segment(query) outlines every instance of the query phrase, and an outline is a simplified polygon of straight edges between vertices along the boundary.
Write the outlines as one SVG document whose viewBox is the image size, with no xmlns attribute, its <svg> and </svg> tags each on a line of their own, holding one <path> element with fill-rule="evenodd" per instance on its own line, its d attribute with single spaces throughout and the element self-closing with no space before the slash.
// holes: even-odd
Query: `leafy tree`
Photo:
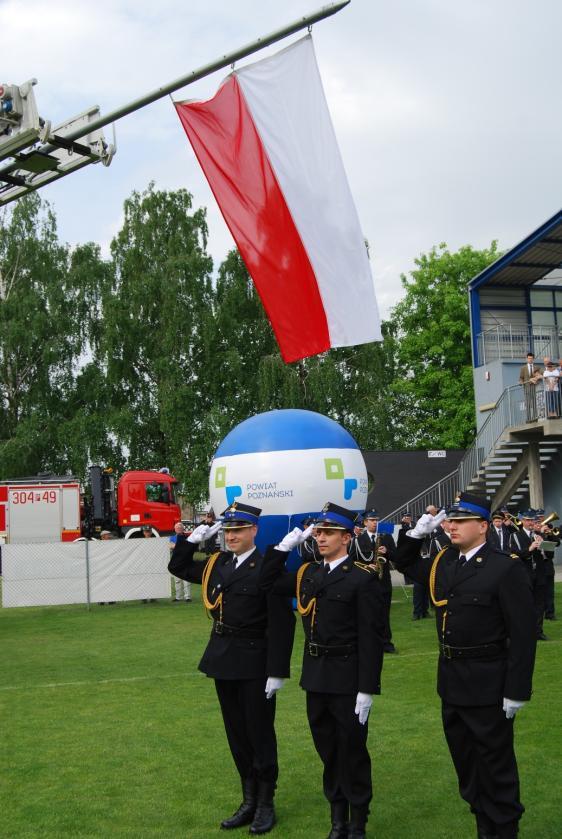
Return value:
<svg viewBox="0 0 562 839">
<path fill-rule="evenodd" d="M 207 406 L 209 346 L 208 337 L 211 330 L 213 298 L 211 280 L 212 260 L 206 253 L 207 229 L 204 209 L 192 210 L 192 197 L 186 190 L 170 192 L 156 190 L 152 183 L 144 193 L 135 192 L 125 203 L 123 226 L 111 244 L 114 272 L 111 283 L 104 290 L 101 301 L 103 324 L 97 344 L 96 359 L 107 379 L 107 430 L 125 452 L 129 468 L 157 468 L 167 464 L 184 483 L 189 500 L 199 500 L 202 489 L 196 476 L 198 466 L 193 460 L 193 444 L 200 432 L 201 417 Z"/>
<path fill-rule="evenodd" d="M 72 382 L 73 365 L 84 347 L 84 339 L 75 307 L 72 281 L 69 276 L 69 251 L 58 240 L 55 217 L 49 206 L 35 194 L 19 201 L 11 211 L 5 213 L 0 224 L 0 473 L 3 477 L 44 469 L 54 448 L 58 419 L 66 390 Z"/>
<path fill-rule="evenodd" d="M 470 280 L 499 256 L 496 241 L 488 249 L 476 250 L 467 245 L 454 254 L 443 244 L 416 259 L 417 268 L 407 277 L 401 276 L 406 296 L 393 308 L 391 321 L 396 341 L 396 374 L 391 389 L 391 400 L 400 400 L 399 427 L 404 448 L 464 448 L 471 443 L 474 432 L 474 407 L 467 286 Z"/>
</svg>

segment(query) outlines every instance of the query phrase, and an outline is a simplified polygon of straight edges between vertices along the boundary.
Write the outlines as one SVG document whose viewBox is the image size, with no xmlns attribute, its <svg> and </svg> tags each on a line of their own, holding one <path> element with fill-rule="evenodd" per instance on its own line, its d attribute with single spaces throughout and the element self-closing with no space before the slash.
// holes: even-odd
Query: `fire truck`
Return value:
<svg viewBox="0 0 562 839">
<path fill-rule="evenodd" d="M 132 538 L 142 535 L 142 528 L 148 525 L 156 537 L 173 533 L 175 523 L 181 519 L 181 509 L 176 500 L 177 480 L 166 471 L 126 471 L 117 482 L 111 470 L 96 465 L 89 468 L 89 486 L 86 494 L 79 479 L 69 476 L 58 476 L 46 473 L 31 477 L 0 481 L 0 543 L 70 542 L 80 538 L 95 538 L 102 529 L 112 530 L 116 535 Z"/>
</svg>

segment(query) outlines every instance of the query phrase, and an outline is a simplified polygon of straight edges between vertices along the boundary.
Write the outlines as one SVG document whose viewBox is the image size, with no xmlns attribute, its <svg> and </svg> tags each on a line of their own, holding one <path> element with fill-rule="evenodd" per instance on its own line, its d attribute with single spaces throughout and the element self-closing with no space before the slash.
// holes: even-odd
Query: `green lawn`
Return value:
<svg viewBox="0 0 562 839">
<path fill-rule="evenodd" d="M 210 626 L 194 587 L 196 601 L 190 605 L 160 601 L 154 604 L 128 603 L 86 609 L 80 606 L 0 610 L 0 743 L 0 836 L 51 839 L 62 837 L 161 837 L 197 839 L 224 836 L 217 824 L 239 804 L 238 782 L 228 750 L 212 682 L 196 671 Z M 368 835 L 380 839 L 461 839 L 474 836 L 473 821 L 459 795 L 440 723 L 439 702 L 435 692 L 436 639 L 433 621 L 411 622 L 411 607 L 398 589 L 392 609 L 392 624 L 399 655 L 385 657 L 382 696 L 374 699 L 369 735 L 375 789 Z M 521 830 L 522 839 L 558 839 L 562 833 L 557 784 L 560 778 L 562 683 L 562 620 L 545 625 L 551 641 L 539 644 L 533 700 L 517 718 L 517 748 L 526 813 Z M 302 635 L 299 625 L 291 680 L 279 695 L 277 723 L 280 757 L 280 777 L 277 798 L 278 825 L 272 835 L 282 838 L 324 839 L 329 831 L 329 812 L 321 791 L 321 765 L 311 743 L 304 710 L 304 694 L 298 686 Z M 559 613 L 562 617 L 562 587 L 558 585 Z M 233 837 L 247 835 L 246 828 L 232 833 Z"/>
</svg>

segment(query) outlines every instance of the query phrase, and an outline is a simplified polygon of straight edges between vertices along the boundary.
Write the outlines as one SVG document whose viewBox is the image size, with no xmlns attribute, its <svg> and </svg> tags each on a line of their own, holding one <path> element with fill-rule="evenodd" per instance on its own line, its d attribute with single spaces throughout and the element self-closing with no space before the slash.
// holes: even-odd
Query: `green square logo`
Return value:
<svg viewBox="0 0 562 839">
<path fill-rule="evenodd" d="M 342 460 L 339 458 L 325 458 L 324 460 L 326 477 L 327 480 L 340 479 L 344 479 L 344 472 Z"/>
<path fill-rule="evenodd" d="M 224 488 L 226 485 L 226 466 L 217 467 L 215 474 L 215 488 Z"/>
</svg>

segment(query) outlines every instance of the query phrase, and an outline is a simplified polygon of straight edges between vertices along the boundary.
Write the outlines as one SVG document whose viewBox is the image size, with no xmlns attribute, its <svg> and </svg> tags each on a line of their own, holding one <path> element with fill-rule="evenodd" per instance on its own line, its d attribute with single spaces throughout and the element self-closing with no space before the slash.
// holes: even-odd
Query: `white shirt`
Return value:
<svg viewBox="0 0 562 839">
<path fill-rule="evenodd" d="M 329 563 L 324 562 L 324 565 L 329 565 L 330 571 L 329 569 L 329 573 L 330 573 L 337 567 L 345 561 L 348 557 L 347 553 L 346 555 L 340 558 Z"/>
<path fill-rule="evenodd" d="M 484 541 L 483 543 L 474 548 L 473 548 L 466 552 L 460 551 L 458 556 L 464 555 L 467 562 L 484 547 L 486 543 Z"/>
<path fill-rule="evenodd" d="M 239 555 L 233 555 L 236 562 L 235 569 L 236 569 L 256 550 L 254 545 L 250 550 Z"/>
</svg>

